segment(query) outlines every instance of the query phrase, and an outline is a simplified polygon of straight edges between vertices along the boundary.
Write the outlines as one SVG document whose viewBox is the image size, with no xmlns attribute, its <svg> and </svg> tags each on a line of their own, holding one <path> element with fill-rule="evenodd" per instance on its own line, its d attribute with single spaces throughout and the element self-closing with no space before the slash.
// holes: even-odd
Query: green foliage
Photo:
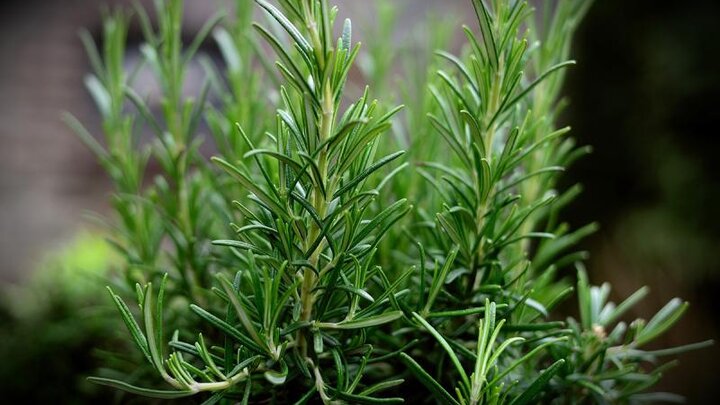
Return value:
<svg viewBox="0 0 720 405">
<path fill-rule="evenodd" d="M 118 257 L 104 241 L 100 234 L 83 231 L 66 244 L 45 254 L 33 275 L 21 285 L 3 285 L 0 294 L 0 355 L 4 359 L 0 367 L 1 386 L 8 389 L 6 401 L 13 403 L 32 401 L 76 404 L 109 401 L 113 395 L 86 381 L 86 374 L 95 372 L 101 361 L 89 349 L 101 342 L 110 342 L 113 330 L 121 326 L 101 289 L 112 266 L 118 263 Z M 122 340 L 113 342 L 118 345 Z"/>
<path fill-rule="evenodd" d="M 90 380 L 142 396 L 163 399 L 197 396 L 211 403 L 363 403 L 528 404 L 533 403 L 634 402 L 660 398 L 647 393 L 666 366 L 649 371 L 656 359 L 706 344 L 651 351 L 642 349 L 669 329 L 688 306 L 674 299 L 646 324 L 638 319 L 628 329 L 620 319 L 647 292 L 644 288 L 617 306 L 608 302 L 609 286 L 591 287 L 583 270 L 578 275 L 579 320 L 556 321 L 555 308 L 574 292 L 562 272 L 580 264 L 586 255 L 573 247 L 597 227 L 593 224 L 574 230 L 559 220 L 561 209 L 579 195 L 579 186 L 558 190 L 559 175 L 589 149 L 578 146 L 557 123 L 563 104 L 560 95 L 573 33 L 591 2 L 564 0 L 536 11 L 523 1 L 473 1 L 478 28 L 464 27 L 466 46 L 458 56 L 442 49 L 422 64 L 389 42 L 397 9 L 386 4 L 361 70 L 378 89 L 358 91 L 350 78 L 361 48 L 353 39 L 350 19 L 336 25 L 337 10 L 325 0 L 255 0 L 267 23 L 251 23 L 255 7 L 248 1 L 237 0 L 234 18 L 213 17 L 186 46 L 181 37 L 182 1 L 156 1 L 157 27 L 142 9 L 135 10 L 146 40 L 140 51 L 160 86 L 158 110 L 132 85 L 136 73 L 123 70 L 128 17 L 122 10 L 106 17 L 102 52 L 83 36 L 95 72 L 86 81 L 103 118 L 104 146 L 69 115 L 67 121 L 97 156 L 116 186 L 111 242 L 125 261 L 109 291 L 143 363 L 128 379 L 105 374 Z M 208 79 L 200 94 L 190 97 L 183 92 L 187 68 L 199 59 Z M 405 57 L 404 67 L 416 81 L 393 85 L 392 51 Z M 212 36 L 226 64 L 221 69 L 197 52 Z M 203 122 L 215 141 L 218 156 L 208 160 L 199 150 Z M 448 25 L 439 24 L 426 41 L 433 47 L 448 47 Z M 408 111 L 371 99 L 372 93 L 408 101 Z M 145 181 L 151 158 L 161 169 L 152 182 Z M 142 130 L 151 130 L 156 140 L 148 145 L 138 141 Z M 126 304 L 134 292 L 138 305 Z M 276 115 L 266 113 L 277 103 Z"/>
</svg>

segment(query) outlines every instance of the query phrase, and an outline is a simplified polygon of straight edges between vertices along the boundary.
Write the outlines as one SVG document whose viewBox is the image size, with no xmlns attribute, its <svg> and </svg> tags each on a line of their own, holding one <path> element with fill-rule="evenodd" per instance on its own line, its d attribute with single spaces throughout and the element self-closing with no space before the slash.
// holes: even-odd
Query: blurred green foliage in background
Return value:
<svg viewBox="0 0 720 405">
<path fill-rule="evenodd" d="M 111 307 L 107 305 L 106 293 L 102 287 L 106 282 L 105 278 L 112 264 L 117 262 L 118 256 L 99 234 L 83 231 L 63 247 L 48 254 L 29 280 L 23 286 L 6 286 L 0 297 L 0 348 L 0 379 L 4 386 L 10 387 L 2 396 L 10 403 L 24 403 L 29 399 L 43 403 L 88 403 L 102 399 L 109 393 L 84 379 L 98 367 L 92 348 L 114 335 L 113 329 L 121 326 Z"/>
</svg>

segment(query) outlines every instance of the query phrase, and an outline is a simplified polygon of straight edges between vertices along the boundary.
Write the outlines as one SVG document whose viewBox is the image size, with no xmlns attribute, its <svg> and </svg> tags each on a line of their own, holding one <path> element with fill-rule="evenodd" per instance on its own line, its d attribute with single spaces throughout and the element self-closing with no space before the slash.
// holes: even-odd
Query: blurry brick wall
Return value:
<svg viewBox="0 0 720 405">
<path fill-rule="evenodd" d="M 110 185 L 91 154 L 60 121 L 60 113 L 64 110 L 71 111 L 96 134 L 98 121 L 93 105 L 82 84 L 82 78 L 89 68 L 77 34 L 82 26 L 94 33 L 99 31 L 100 2 L 87 0 L 25 1 L 4 0 L 0 9 L 0 280 L 16 280 L 36 265 L 46 250 L 55 247 L 79 228 L 88 225 L 82 214 L 88 210 L 104 211 Z M 212 2 L 188 1 L 188 27 L 198 26 L 211 12 Z"/>
<path fill-rule="evenodd" d="M 80 84 L 86 65 L 76 34 L 78 27 L 92 23 L 97 13 L 87 2 L 75 1 L 4 1 L 0 15 L 0 263 L 0 278 L 12 278 L 29 267 L 48 246 L 68 235 L 76 228 L 84 208 L 98 208 L 97 200 L 105 188 L 89 153 L 76 141 L 59 121 L 59 114 L 62 109 L 71 109 L 84 120 L 92 119 L 92 111 Z"/>
</svg>

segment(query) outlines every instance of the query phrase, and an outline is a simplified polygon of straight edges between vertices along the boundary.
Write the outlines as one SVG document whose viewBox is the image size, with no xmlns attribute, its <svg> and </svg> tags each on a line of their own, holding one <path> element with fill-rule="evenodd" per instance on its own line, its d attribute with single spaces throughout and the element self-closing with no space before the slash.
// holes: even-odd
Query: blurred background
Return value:
<svg viewBox="0 0 720 405">
<path fill-rule="evenodd" d="M 566 94 L 571 103 L 563 118 L 580 144 L 594 145 L 594 153 L 577 164 L 565 177 L 566 184 L 583 183 L 586 191 L 565 213 L 565 219 L 578 226 L 597 220 L 603 228 L 582 244 L 592 255 L 588 265 L 593 282 L 611 281 L 617 298 L 628 295 L 642 285 L 649 285 L 654 292 L 644 303 L 639 316 L 648 315 L 676 295 L 692 302 L 690 313 L 665 338 L 664 344 L 680 344 L 712 338 L 718 340 L 720 325 L 720 260 L 714 249 L 720 249 L 720 160 L 716 156 L 718 145 L 720 82 L 720 1 L 696 0 L 691 2 L 602 0 L 595 3 L 575 38 L 574 56 L 580 63 L 569 72 Z M 90 268 L 107 260 L 110 251 L 86 235 L 92 224 L 83 216 L 87 211 L 107 212 L 109 183 L 92 155 L 60 120 L 61 110 L 71 111 L 93 131 L 99 130 L 98 117 L 81 81 L 90 68 L 76 32 L 85 26 L 96 36 L 100 26 L 100 3 L 129 5 L 129 1 L 54 0 L 3 0 L 0 6 L 0 265 L 0 280 L 8 289 L 0 311 L 0 336 L 47 335 L 46 355 L 53 356 L 53 332 L 57 342 L 67 330 L 42 331 L 43 322 L 20 328 L 10 322 L 21 316 L 42 318 L 31 308 L 12 306 L 23 285 L 44 278 L 43 273 L 65 271 L 69 268 Z M 660 388 L 685 395 L 691 403 L 705 403 L 705 399 L 720 396 L 720 344 L 708 349 L 684 355 L 679 366 L 669 371 Z M 471 19 L 467 0 L 397 0 L 401 5 L 395 41 L 410 40 L 416 26 L 427 13 L 456 13 L 461 18 Z M 186 28 L 191 36 L 214 11 L 219 1 L 186 0 Z M 357 33 L 362 38 L 363 24 L 372 24 L 374 9 L 364 1 L 341 0 L 342 14 L 353 14 Z M 100 327 L 76 341 L 74 349 L 81 366 L 87 361 L 94 334 L 104 333 Z M 28 299 L 37 306 L 49 306 L 41 316 L 65 317 L 50 293 Z M 48 367 L 28 354 L 23 367 Z M 0 339 L 0 353 L 23 351 Z M 83 294 L 97 295 L 80 284 L 77 305 L 83 305 Z M 66 252 L 73 247 L 91 253 L 82 257 Z M 0 360 L 0 382 L 9 373 Z M 59 364 L 57 373 L 72 370 L 72 366 Z M 46 280 L 48 291 L 58 286 Z M 137 33 L 130 41 L 141 41 Z"/>
</svg>

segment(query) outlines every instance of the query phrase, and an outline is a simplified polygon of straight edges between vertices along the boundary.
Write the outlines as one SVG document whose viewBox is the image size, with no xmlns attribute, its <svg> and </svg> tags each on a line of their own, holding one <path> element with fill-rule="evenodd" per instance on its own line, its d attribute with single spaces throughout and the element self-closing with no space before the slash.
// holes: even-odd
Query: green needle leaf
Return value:
<svg viewBox="0 0 720 405">
<path fill-rule="evenodd" d="M 195 394 L 197 392 L 190 390 L 180 390 L 176 391 L 160 390 L 151 389 L 134 386 L 125 382 L 108 378 L 94 377 L 88 377 L 88 381 L 98 384 L 108 386 L 131 393 L 152 398 L 165 399 L 176 399 L 190 396 Z"/>
<path fill-rule="evenodd" d="M 388 323 L 398 319 L 402 316 L 402 311 L 391 311 L 386 313 L 374 316 L 337 323 L 316 323 L 316 327 L 323 329 L 336 329 L 343 330 L 362 329 L 380 325 Z"/>
<path fill-rule="evenodd" d="M 420 381 L 424 385 L 428 388 L 436 399 L 445 405 L 460 405 L 460 403 L 454 398 L 429 374 L 414 360 L 411 357 L 404 353 L 400 353 L 399 356 L 403 362 Z"/>
<path fill-rule="evenodd" d="M 513 401 L 512 401 L 510 405 L 522 405 L 531 404 L 540 393 L 565 363 L 565 359 L 560 359 L 544 370 L 522 394 Z"/>
<path fill-rule="evenodd" d="M 463 367 L 455 353 L 443 336 L 431 325 L 417 313 L 413 312 L 412 314 L 416 321 L 417 321 L 428 331 L 433 335 L 447 353 L 460 376 L 465 387 L 469 390 L 471 385 L 468 377 Z"/>
</svg>

